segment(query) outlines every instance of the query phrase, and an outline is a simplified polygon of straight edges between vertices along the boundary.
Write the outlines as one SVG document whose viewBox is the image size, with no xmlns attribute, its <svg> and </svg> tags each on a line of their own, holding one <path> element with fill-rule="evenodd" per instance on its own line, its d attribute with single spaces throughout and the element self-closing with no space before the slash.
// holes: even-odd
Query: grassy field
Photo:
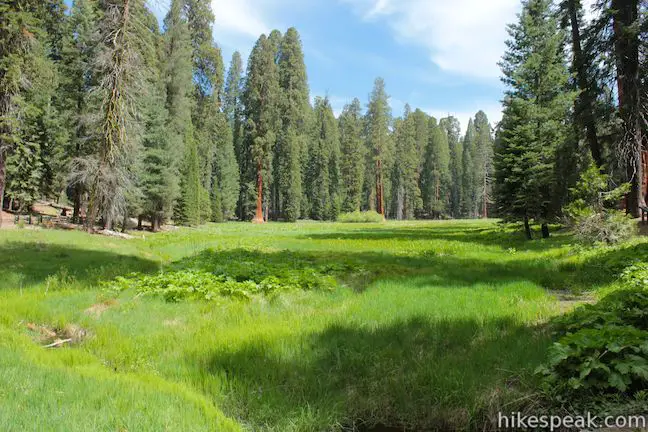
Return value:
<svg viewBox="0 0 648 432">
<path fill-rule="evenodd" d="M 144 236 L 131 241 L 72 232 L 17 229 L 0 234 L 0 430 L 111 431 L 237 431 L 241 430 L 288 431 L 367 430 L 378 424 L 413 430 L 482 429 L 493 413 L 508 403 L 519 403 L 533 390 L 534 370 L 543 360 L 551 339 L 543 323 L 572 306 L 571 295 L 602 292 L 614 284 L 616 268 L 624 264 L 629 246 L 588 251 L 573 247 L 569 235 L 559 233 L 546 240 L 525 242 L 520 232 L 501 228 L 493 222 L 410 222 L 362 225 L 313 223 L 255 225 L 232 223 Z M 327 277 L 336 281 L 336 285 L 250 296 L 244 300 L 225 297 L 174 302 L 129 291 L 115 292 L 106 289 L 106 283 L 133 272 L 149 274 L 187 268 L 242 277 L 298 271 L 301 279 Z M 48 332 L 70 335 L 74 342 L 57 349 L 42 348 Z"/>
</svg>

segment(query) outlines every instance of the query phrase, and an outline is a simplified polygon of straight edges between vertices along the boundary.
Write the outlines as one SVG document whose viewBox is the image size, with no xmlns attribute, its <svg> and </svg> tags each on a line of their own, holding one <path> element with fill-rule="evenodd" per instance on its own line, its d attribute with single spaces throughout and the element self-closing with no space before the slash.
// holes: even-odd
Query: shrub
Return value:
<svg viewBox="0 0 648 432">
<path fill-rule="evenodd" d="M 338 216 L 337 221 L 345 223 L 381 223 L 385 221 L 385 218 L 380 214 L 374 211 L 367 211 L 363 212 L 357 211 L 352 212 L 343 213 Z"/>
<path fill-rule="evenodd" d="M 633 287 L 613 292 L 594 305 L 582 306 L 572 313 L 556 319 L 555 328 L 560 338 L 549 350 L 547 363 L 536 370 L 543 376 L 544 387 L 558 400 L 565 400 L 574 396 L 577 391 L 582 398 L 584 391 L 589 391 L 590 396 L 619 393 L 630 395 L 648 386 L 648 291 L 642 288 Z"/>
<path fill-rule="evenodd" d="M 573 231 L 577 239 L 583 243 L 601 243 L 613 244 L 626 240 L 636 233 L 636 226 L 632 218 L 615 209 L 610 207 L 617 203 L 629 189 L 629 185 L 625 184 L 612 190 L 608 186 L 610 180 L 608 176 L 599 172 L 598 168 L 594 165 L 583 173 L 575 188 L 571 190 L 574 199 L 565 209 L 568 224 Z"/>
</svg>

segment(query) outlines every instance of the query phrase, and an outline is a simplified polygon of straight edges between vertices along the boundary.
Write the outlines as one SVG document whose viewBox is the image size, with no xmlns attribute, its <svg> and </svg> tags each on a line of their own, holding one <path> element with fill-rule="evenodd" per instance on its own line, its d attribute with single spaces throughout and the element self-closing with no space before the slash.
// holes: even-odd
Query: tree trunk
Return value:
<svg viewBox="0 0 648 432">
<path fill-rule="evenodd" d="M 616 57 L 617 77 L 620 116 L 624 124 L 621 153 L 625 161 L 627 177 L 631 184 L 631 190 L 627 198 L 627 212 L 634 217 L 640 217 L 640 206 L 645 206 L 645 198 L 642 192 L 643 169 L 641 161 L 642 138 L 641 121 L 640 77 L 639 72 L 639 40 L 638 33 L 632 27 L 638 19 L 638 0 L 613 0 L 611 8 L 614 12 L 613 21 L 615 53 Z"/>
<path fill-rule="evenodd" d="M 264 223 L 263 210 L 263 189 L 262 168 L 262 164 L 259 160 L 257 163 L 257 194 L 256 213 L 255 217 L 252 222 L 255 223 Z"/>
<path fill-rule="evenodd" d="M 597 135 L 593 104 L 595 96 L 592 93 L 592 86 L 589 79 L 587 69 L 587 62 L 583 55 L 581 43 L 581 37 L 579 25 L 578 13 L 581 8 L 580 0 L 568 0 L 567 3 L 571 27 L 572 39 L 573 61 L 576 71 L 576 81 L 581 92 L 576 103 L 576 114 L 581 120 L 586 131 L 586 138 L 593 158 L 598 167 L 602 168 L 604 163 L 600 146 Z"/>
<path fill-rule="evenodd" d="M 122 228 L 122 233 L 126 233 L 128 226 L 128 212 L 125 212 L 124 214 Z"/>
<path fill-rule="evenodd" d="M 486 219 L 488 218 L 488 204 L 487 183 L 487 175 L 484 175 L 483 196 L 483 218 Z"/>
<path fill-rule="evenodd" d="M 160 214 L 154 214 L 152 218 L 151 219 L 151 223 L 152 227 L 151 228 L 152 232 L 158 232 L 160 229 L 161 221 L 161 217 L 158 215 Z"/>
<path fill-rule="evenodd" d="M 79 223 L 80 219 L 81 197 L 81 189 L 79 185 L 75 185 L 73 191 L 74 195 L 74 199 L 73 212 L 72 219 L 73 223 Z"/>
<path fill-rule="evenodd" d="M 0 213 L 4 209 L 4 197 L 6 177 L 6 156 L 4 150 L 0 150 Z M 2 218 L 1 213 L 0 216 L 0 228 L 2 225 Z"/>
<path fill-rule="evenodd" d="M 382 166 L 382 162 L 379 158 L 376 162 L 376 183 L 377 205 L 377 212 L 383 216 L 385 216 L 384 203 L 384 195 L 383 197 L 384 190 L 383 185 Z"/>
<path fill-rule="evenodd" d="M 142 229 L 143 217 L 142 215 L 138 215 L 138 217 L 137 230 L 141 231 Z"/>
<path fill-rule="evenodd" d="M 527 240 L 532 240 L 533 238 L 529 222 L 529 220 L 528 216 L 525 216 L 524 219 L 524 225 L 525 233 Z"/>
<path fill-rule="evenodd" d="M 542 223 L 541 227 L 542 231 L 542 238 L 544 238 L 545 239 L 550 237 L 550 233 L 549 228 L 547 223 L 545 222 L 546 223 Z"/>
</svg>

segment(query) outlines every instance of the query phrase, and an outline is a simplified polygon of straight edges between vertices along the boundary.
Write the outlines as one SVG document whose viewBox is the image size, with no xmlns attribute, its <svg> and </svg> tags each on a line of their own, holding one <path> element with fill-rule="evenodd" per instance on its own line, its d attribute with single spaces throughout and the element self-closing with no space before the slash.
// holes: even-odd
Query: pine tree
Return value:
<svg viewBox="0 0 648 432">
<path fill-rule="evenodd" d="M 342 189 L 341 194 L 343 198 L 342 210 L 346 212 L 359 211 L 361 207 L 362 197 L 362 188 L 364 181 L 365 162 L 366 150 L 362 134 L 363 122 L 360 102 L 356 97 L 351 103 L 345 106 L 339 120 L 339 124 L 341 152 L 341 165 L 340 169 L 341 173 Z"/>
<path fill-rule="evenodd" d="M 337 124 L 328 98 L 316 97 L 315 102 L 315 123 L 308 169 L 308 184 L 311 218 L 317 220 L 335 220 L 339 211 L 340 205 L 339 140 Z"/>
<path fill-rule="evenodd" d="M 406 104 L 403 119 L 398 122 L 395 126 L 395 151 L 398 156 L 395 160 L 392 175 L 393 209 L 396 219 L 412 219 L 415 215 L 416 210 L 422 206 L 421 201 L 419 185 L 419 159 L 417 149 L 417 142 L 415 118 L 409 106 Z"/>
<path fill-rule="evenodd" d="M 179 187 L 177 175 L 177 164 L 174 160 L 175 149 L 172 149 L 167 125 L 169 116 L 165 103 L 166 94 L 165 71 L 165 42 L 159 31 L 157 20 L 148 10 L 141 19 L 147 24 L 142 30 L 139 40 L 145 77 L 143 97 L 138 101 L 143 124 L 142 138 L 141 169 L 138 187 L 141 194 L 141 212 L 150 219 L 152 230 L 157 232 L 166 219 L 172 216 L 173 208 L 179 193 Z M 136 201 L 132 193 L 130 201 Z M 133 207 L 129 211 L 133 213 Z"/>
<path fill-rule="evenodd" d="M 172 0 L 170 8 L 164 20 L 165 31 L 164 36 L 165 47 L 166 107 L 168 111 L 168 144 L 173 163 L 171 170 L 181 179 L 180 183 L 184 185 L 191 184 L 186 161 L 197 163 L 195 159 L 188 156 L 191 152 L 188 144 L 184 141 L 189 137 L 193 137 L 192 107 L 191 92 L 193 87 L 192 72 L 192 52 L 189 29 L 186 18 L 183 14 L 183 0 Z M 179 189 L 179 194 L 174 200 L 174 219 L 180 222 L 187 221 L 187 214 L 196 212 L 187 212 L 185 207 L 195 207 L 200 204 L 190 202 L 185 193 L 185 185 Z M 190 170 L 200 170 L 196 166 Z"/>
<path fill-rule="evenodd" d="M 96 91 L 101 99 L 98 122 L 98 154 L 85 161 L 85 167 L 77 170 L 77 175 L 85 177 L 89 192 L 88 215 L 86 223 L 88 231 L 93 231 L 96 218 L 101 215 L 107 228 L 111 228 L 115 216 L 123 214 L 127 192 L 131 181 L 128 164 L 129 158 L 132 154 L 134 129 L 137 123 L 129 109 L 133 97 L 138 84 L 138 78 L 134 72 L 138 66 L 139 57 L 135 45 L 139 21 L 132 16 L 145 5 L 139 0 L 104 0 L 100 4 L 104 13 L 100 24 L 101 48 L 102 53 L 98 56 L 97 73 L 100 78 Z"/>
<path fill-rule="evenodd" d="M 238 171 L 236 181 L 238 186 L 249 168 L 244 165 L 246 162 L 243 152 L 243 114 L 244 108 L 242 104 L 243 80 L 243 71 L 241 55 L 238 51 L 234 51 L 232 57 L 225 85 L 223 100 L 223 111 L 226 116 L 231 134 L 232 144 L 235 156 Z M 237 189 L 237 196 L 235 202 L 240 202 L 236 210 L 236 215 L 241 219 L 245 218 L 241 211 L 242 200 L 238 198 L 239 191 Z"/>
<path fill-rule="evenodd" d="M 463 145 L 460 141 L 460 124 L 456 118 L 450 116 L 440 120 L 440 124 L 445 130 L 447 135 L 450 152 L 450 169 L 449 208 L 450 215 L 454 218 L 461 217 L 463 181 L 462 180 L 462 169 Z"/>
<path fill-rule="evenodd" d="M 462 168 L 462 188 L 461 213 L 463 217 L 473 218 L 476 216 L 477 188 L 475 180 L 475 167 L 474 165 L 476 132 L 472 118 L 470 119 L 467 128 L 463 143 Z"/>
<path fill-rule="evenodd" d="M 0 209 L 4 207 L 4 203 L 6 183 L 6 169 L 7 157 L 12 155 L 20 139 L 19 128 L 20 94 L 24 89 L 28 75 L 26 71 L 29 63 L 33 45 L 37 43 L 34 33 L 36 25 L 36 20 L 33 14 L 33 4 L 15 3 L 0 3 L 0 14 L 3 18 L 0 22 Z"/>
<path fill-rule="evenodd" d="M 93 63 L 99 48 L 99 36 L 97 29 L 100 18 L 100 11 L 93 0 L 75 0 L 72 6 L 69 21 L 69 33 L 63 44 L 62 76 L 62 91 L 66 96 L 64 100 L 64 110 L 66 114 L 66 120 L 65 125 L 70 134 L 66 154 L 71 161 L 83 159 L 96 152 L 96 131 L 92 130 L 91 121 L 92 113 L 96 111 L 96 107 L 91 90 L 96 87 L 98 78 Z M 75 182 L 68 190 L 68 195 L 73 204 L 73 221 L 79 223 L 82 199 L 86 191 L 82 182 Z"/>
<path fill-rule="evenodd" d="M 450 189 L 450 153 L 446 129 L 440 125 L 437 125 L 435 118 L 429 118 L 429 139 L 425 154 L 425 159 L 421 182 L 422 195 L 424 211 L 430 218 L 438 218 L 447 212 L 448 206 L 448 197 Z"/>
<path fill-rule="evenodd" d="M 368 161 L 366 170 L 368 186 L 367 196 L 370 209 L 374 209 L 380 214 L 385 216 L 385 172 L 389 172 L 386 161 L 390 150 L 389 128 L 391 113 L 383 79 L 378 77 L 374 83 L 374 87 L 370 97 L 366 118 L 366 131 L 368 150 Z"/>
<path fill-rule="evenodd" d="M 279 82 L 281 89 L 280 107 L 281 117 L 281 127 L 275 152 L 275 158 L 279 172 L 275 176 L 278 183 L 277 197 L 278 201 L 278 215 L 288 221 L 295 221 L 301 214 L 300 208 L 302 196 L 302 184 L 301 161 L 302 149 L 306 144 L 307 120 L 307 111 L 309 103 L 309 92 L 301 42 L 296 29 L 290 27 L 284 36 L 281 45 L 278 63 L 279 73 Z"/>
<path fill-rule="evenodd" d="M 475 136 L 474 176 L 475 186 L 477 194 L 476 206 L 476 210 L 483 218 L 487 218 L 489 213 L 489 206 L 492 202 L 492 189 L 493 173 L 494 169 L 493 164 L 493 141 L 491 133 L 491 128 L 486 115 L 482 110 L 476 114 L 474 123 L 476 138 Z"/>
<path fill-rule="evenodd" d="M 543 223 L 543 235 L 548 236 L 547 222 L 556 214 L 555 201 L 555 174 L 556 150 L 566 139 L 566 120 L 574 95 L 566 90 L 569 76 L 565 66 L 563 49 L 564 33 L 560 31 L 548 0 L 528 0 L 523 3 L 523 9 L 517 24 L 509 26 L 510 38 L 501 65 L 504 76 L 503 80 L 508 87 L 504 101 L 504 111 L 498 134 L 496 153 L 496 196 L 499 214 L 509 219 L 525 221 L 527 238 L 532 238 L 528 223 L 531 218 Z"/>
<path fill-rule="evenodd" d="M 279 121 L 279 75 L 275 60 L 278 49 L 273 42 L 276 37 L 270 38 L 262 35 L 258 40 L 253 49 L 248 62 L 248 73 L 243 98 L 245 108 L 244 165 L 247 169 L 242 179 L 241 184 L 242 215 L 248 216 L 248 212 L 251 208 L 250 199 L 256 197 L 256 210 L 253 221 L 257 223 L 264 223 L 264 197 L 268 195 L 268 183 L 271 183 L 272 151 L 275 145 Z"/>
</svg>

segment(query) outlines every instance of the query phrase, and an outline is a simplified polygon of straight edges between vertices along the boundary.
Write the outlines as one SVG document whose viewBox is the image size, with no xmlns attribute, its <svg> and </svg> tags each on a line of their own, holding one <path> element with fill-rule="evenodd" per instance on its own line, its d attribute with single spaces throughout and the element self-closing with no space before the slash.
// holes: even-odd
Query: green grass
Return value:
<svg viewBox="0 0 648 432">
<path fill-rule="evenodd" d="M 496 409 L 533 391 L 533 371 L 543 360 L 551 340 L 542 324 L 567 307 L 557 300 L 556 292 L 608 291 L 629 256 L 646 256 L 646 244 L 640 240 L 614 248 L 583 250 L 573 247 L 569 235 L 560 232 L 547 240 L 525 242 L 520 231 L 501 228 L 493 222 L 451 221 L 371 224 L 308 223 L 255 225 L 244 223 L 230 223 L 152 235 L 128 241 L 75 232 L 15 230 L 0 233 L 0 430 L 110 430 L 321 431 L 350 429 L 354 424 L 382 424 L 419 430 L 480 429 Z M 111 295 L 101 284 L 133 272 L 148 273 L 189 267 L 204 271 L 223 270 L 243 278 L 313 269 L 330 269 L 340 282 L 338 289 L 282 292 L 245 301 L 230 299 L 168 303 L 161 298 L 137 296 L 131 291 Z M 87 329 L 89 336 L 78 344 L 58 349 L 42 349 L 27 322 L 59 329 L 71 323 Z M 90 306 L 116 298 L 102 314 L 86 312 Z"/>
</svg>

